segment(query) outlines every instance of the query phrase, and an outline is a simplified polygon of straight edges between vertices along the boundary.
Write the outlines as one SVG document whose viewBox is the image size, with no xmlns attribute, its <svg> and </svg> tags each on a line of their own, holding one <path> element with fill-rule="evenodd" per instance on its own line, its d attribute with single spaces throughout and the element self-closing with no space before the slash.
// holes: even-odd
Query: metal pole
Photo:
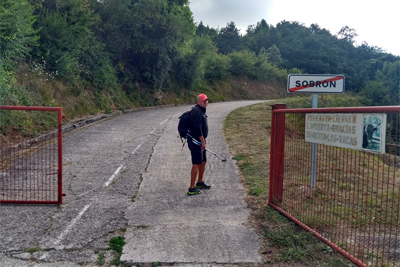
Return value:
<svg viewBox="0 0 400 267">
<path fill-rule="evenodd" d="M 315 143 L 311 143 L 311 188 L 315 188 L 316 186 L 316 177 L 317 159 L 317 144 Z M 313 94 L 312 97 L 312 108 L 317 108 L 318 106 L 318 94 Z"/>
<path fill-rule="evenodd" d="M 271 137 L 270 160 L 270 166 L 269 203 L 277 203 L 282 202 L 283 192 L 283 183 L 284 161 L 285 130 L 285 114 L 275 114 L 274 111 L 286 108 L 286 104 L 271 104 L 272 109 L 271 128 Z"/>
<path fill-rule="evenodd" d="M 62 121 L 63 117 L 62 112 L 62 108 L 59 108 L 58 113 L 58 204 L 61 205 L 62 203 L 63 192 L 62 191 L 62 176 L 63 168 L 62 170 L 63 165 L 62 156 Z"/>
</svg>

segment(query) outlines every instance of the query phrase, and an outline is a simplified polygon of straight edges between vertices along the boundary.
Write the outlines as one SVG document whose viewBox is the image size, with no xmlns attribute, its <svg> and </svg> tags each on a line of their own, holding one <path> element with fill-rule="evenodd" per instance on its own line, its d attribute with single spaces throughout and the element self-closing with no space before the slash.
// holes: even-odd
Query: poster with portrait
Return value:
<svg viewBox="0 0 400 267">
<path fill-rule="evenodd" d="M 363 133 L 362 150 L 368 150 L 372 152 L 385 153 L 385 146 L 386 114 L 364 114 L 363 125 Z"/>
</svg>

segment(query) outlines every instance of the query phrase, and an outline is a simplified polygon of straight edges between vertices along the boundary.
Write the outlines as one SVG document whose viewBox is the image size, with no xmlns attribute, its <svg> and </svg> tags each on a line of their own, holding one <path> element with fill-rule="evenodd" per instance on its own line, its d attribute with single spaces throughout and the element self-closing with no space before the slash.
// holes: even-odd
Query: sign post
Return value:
<svg viewBox="0 0 400 267">
<path fill-rule="evenodd" d="M 345 82 L 344 75 L 338 74 L 291 74 L 288 76 L 287 91 L 290 93 L 305 93 L 312 94 L 312 108 L 318 108 L 318 93 L 344 93 Z M 311 188 L 315 188 L 316 186 L 317 155 L 317 143 L 312 142 L 311 145 Z"/>
</svg>

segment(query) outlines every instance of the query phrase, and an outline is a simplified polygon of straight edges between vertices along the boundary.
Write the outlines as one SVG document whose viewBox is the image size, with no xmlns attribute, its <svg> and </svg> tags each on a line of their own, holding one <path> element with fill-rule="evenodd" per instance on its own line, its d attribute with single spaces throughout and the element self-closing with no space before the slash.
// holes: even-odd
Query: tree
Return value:
<svg viewBox="0 0 400 267">
<path fill-rule="evenodd" d="M 311 34 L 316 35 L 322 35 L 331 36 L 330 32 L 329 31 L 325 29 L 321 29 L 318 24 L 311 24 L 309 28 L 309 29 L 311 33 Z"/>
<path fill-rule="evenodd" d="M 280 65 L 282 62 L 281 54 L 279 50 L 275 44 L 274 44 L 265 51 L 265 53 L 268 57 L 270 63 L 276 66 Z"/>
<path fill-rule="evenodd" d="M 352 28 L 347 27 L 349 26 L 345 26 L 341 28 L 337 34 L 337 36 L 338 38 L 347 42 L 351 44 L 352 44 L 355 42 L 354 38 L 358 36 L 357 32 Z"/>
<path fill-rule="evenodd" d="M 183 57 L 175 63 L 174 68 L 175 72 L 174 78 L 178 84 L 187 88 L 192 86 L 196 81 L 199 81 L 203 78 L 205 70 L 204 69 L 204 58 L 208 55 L 217 55 L 217 49 L 213 43 L 211 36 L 204 34 L 200 36 L 196 35 L 193 40 L 191 47 Z"/>
<path fill-rule="evenodd" d="M 192 46 L 194 53 L 198 57 L 199 61 L 199 74 L 202 79 L 209 83 L 226 79 L 228 76 L 229 59 L 227 56 L 223 55 L 217 53 L 218 49 L 212 41 L 211 36 L 207 35 L 202 35 L 200 36 L 195 36 Z"/>
<path fill-rule="evenodd" d="M 274 27 L 272 25 L 268 25 L 264 19 L 258 22 L 256 26 L 252 25 L 248 27 L 246 35 L 243 38 L 243 42 L 246 48 L 252 51 L 259 55 L 261 49 L 265 49 L 270 47 L 275 44 L 278 45 L 281 41 L 281 35 L 279 31 Z"/>
<path fill-rule="evenodd" d="M 34 30 L 32 26 L 35 20 L 33 13 L 34 8 L 25 0 L 16 1 L 12 0 L 2 0 L 0 3 L 0 13 L 1 17 L 0 22 L 0 105 L 30 105 L 29 96 L 28 98 L 29 93 L 24 89 L 19 87 L 14 84 L 15 78 L 15 71 L 18 64 L 27 57 L 28 57 L 32 47 L 36 45 L 38 40 L 37 31 Z"/>
<path fill-rule="evenodd" d="M 46 0 L 42 9 L 40 9 L 36 26 L 40 31 L 40 46 L 35 49 L 35 53 L 36 61 L 46 62 L 46 67 L 49 72 L 54 72 L 63 77 L 81 77 L 94 83 L 98 88 L 102 89 L 112 87 L 116 84 L 116 74 L 103 44 L 95 36 L 94 31 L 98 26 L 100 22 L 100 17 L 93 12 L 93 8 L 88 4 L 86 0 L 65 0 L 56 2 L 55 9 L 52 1 Z"/>
<path fill-rule="evenodd" d="M 400 61 L 390 63 L 392 62 L 385 62 L 382 68 L 376 72 L 376 78 L 368 83 L 366 87 L 361 91 L 364 98 L 363 103 L 366 105 L 376 106 L 385 105 L 399 105 L 400 101 Z"/>
<path fill-rule="evenodd" d="M 254 73 L 256 69 L 257 57 L 254 52 L 247 50 L 244 50 L 240 51 L 235 51 L 233 52 L 228 55 L 230 59 L 230 66 L 229 70 L 232 75 L 240 77 L 244 76 L 251 77 Z"/>
<path fill-rule="evenodd" d="M 28 0 L 28 1 L 30 4 L 34 9 L 38 9 L 41 8 L 44 1 L 45 0 Z"/>
<path fill-rule="evenodd" d="M 0 25 L 0 68 L 6 71 L 13 71 L 19 61 L 30 53 L 32 46 L 37 45 L 38 38 L 36 29 L 35 31 L 32 26 L 36 19 L 33 15 L 33 7 L 25 0 L 16 1 L 12 0 L 2 0 L 0 3 L 0 12 L 1 16 Z"/>
<path fill-rule="evenodd" d="M 200 36 L 204 34 L 208 35 L 212 37 L 216 36 L 217 35 L 217 31 L 215 29 L 211 28 L 207 25 L 207 27 L 206 28 L 201 20 L 199 24 L 197 27 L 196 31 L 196 35 Z"/>
<path fill-rule="evenodd" d="M 91 4 L 95 5 L 96 9 L 99 13 L 103 22 L 103 27 L 98 33 L 113 56 L 114 65 L 118 68 L 120 80 L 129 79 L 143 81 L 158 89 L 165 87 L 167 83 L 171 80 L 171 74 L 174 72 L 173 67 L 186 53 L 190 46 L 191 41 L 194 35 L 195 27 L 192 17 L 192 13 L 187 5 L 187 1 L 145 0 L 139 0 L 135 1 L 127 0 L 112 0 L 101 3 L 93 0 Z"/>
<path fill-rule="evenodd" d="M 233 22 L 229 22 L 231 23 L 227 23 L 227 26 L 221 29 L 215 37 L 214 40 L 215 41 L 218 48 L 219 52 L 226 55 L 236 50 L 240 50 L 241 46 L 240 41 L 240 36 L 239 31 L 236 27 L 235 23 Z"/>
</svg>

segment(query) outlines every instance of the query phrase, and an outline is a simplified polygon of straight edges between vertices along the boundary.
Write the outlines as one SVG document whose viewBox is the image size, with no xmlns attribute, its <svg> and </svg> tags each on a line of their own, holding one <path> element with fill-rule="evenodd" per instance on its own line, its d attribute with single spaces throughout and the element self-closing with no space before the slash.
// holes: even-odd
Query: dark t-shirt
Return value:
<svg viewBox="0 0 400 267">
<path fill-rule="evenodd" d="M 208 134 L 208 127 L 207 120 L 206 109 L 198 105 L 196 105 L 192 110 L 190 118 L 191 124 L 190 130 L 190 134 L 196 139 L 199 140 L 199 137 L 203 135 L 204 139 L 207 138 Z"/>
</svg>

